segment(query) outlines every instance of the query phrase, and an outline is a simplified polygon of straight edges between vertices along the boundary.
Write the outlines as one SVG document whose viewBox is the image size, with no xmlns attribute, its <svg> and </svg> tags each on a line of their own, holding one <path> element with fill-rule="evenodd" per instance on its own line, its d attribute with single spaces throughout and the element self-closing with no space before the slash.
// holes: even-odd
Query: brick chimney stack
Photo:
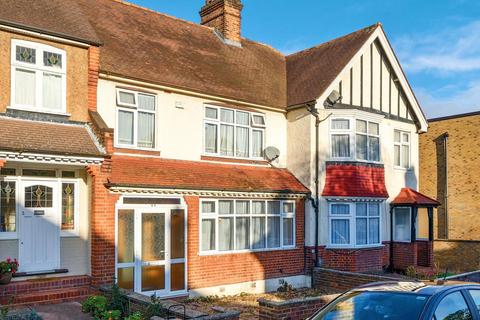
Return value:
<svg viewBox="0 0 480 320">
<path fill-rule="evenodd" d="M 206 0 L 205 5 L 201 9 L 200 14 L 201 20 L 201 24 L 217 29 L 222 34 L 225 39 L 240 43 L 241 41 L 241 13 L 243 6 L 240 0 Z"/>
</svg>

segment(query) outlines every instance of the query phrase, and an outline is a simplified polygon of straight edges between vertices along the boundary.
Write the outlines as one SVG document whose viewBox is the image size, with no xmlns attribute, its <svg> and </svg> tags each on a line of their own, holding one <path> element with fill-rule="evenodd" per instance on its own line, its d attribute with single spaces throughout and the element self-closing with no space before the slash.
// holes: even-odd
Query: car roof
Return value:
<svg viewBox="0 0 480 320">
<path fill-rule="evenodd" d="M 455 281 L 447 281 L 441 284 L 433 282 L 405 281 L 389 281 L 387 282 L 378 282 L 372 283 L 353 289 L 353 291 L 371 291 L 394 292 L 407 292 L 419 294 L 424 295 L 432 295 L 448 290 L 455 288 L 475 288 L 480 289 L 480 284 L 476 283 L 463 282 Z"/>
</svg>

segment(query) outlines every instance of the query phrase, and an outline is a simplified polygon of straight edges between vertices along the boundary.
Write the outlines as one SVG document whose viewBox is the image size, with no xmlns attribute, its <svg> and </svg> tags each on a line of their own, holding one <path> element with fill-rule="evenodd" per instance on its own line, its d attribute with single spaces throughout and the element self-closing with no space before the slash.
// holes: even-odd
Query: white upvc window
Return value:
<svg viewBox="0 0 480 320">
<path fill-rule="evenodd" d="M 117 106 L 116 146 L 121 147 L 145 149 L 155 149 L 156 124 L 156 111 L 157 107 L 156 96 L 152 94 L 123 89 L 117 89 L 117 97 L 116 95 Z"/>
<path fill-rule="evenodd" d="M 393 225 L 394 224 L 393 230 L 394 232 L 393 237 L 394 241 L 399 242 L 411 242 L 411 223 L 412 219 L 411 216 L 412 212 L 410 207 L 394 207 Z"/>
<path fill-rule="evenodd" d="M 380 127 L 379 123 L 361 119 L 342 117 L 335 117 L 330 120 L 330 137 L 331 153 L 330 157 L 332 160 L 345 161 L 349 161 L 353 160 L 373 162 L 380 162 Z"/>
<path fill-rule="evenodd" d="M 411 133 L 399 130 L 394 130 L 394 163 L 395 167 L 406 169 L 409 169 L 411 165 L 410 144 L 410 134 Z"/>
<path fill-rule="evenodd" d="M 378 162 L 380 161 L 380 146 L 379 125 L 378 123 L 362 120 L 356 119 L 356 155 L 357 159 Z"/>
<path fill-rule="evenodd" d="M 11 103 L 10 107 L 24 110 L 49 113 L 66 113 L 66 52 L 57 48 L 43 44 L 21 40 L 12 40 L 11 51 Z"/>
<path fill-rule="evenodd" d="M 200 205 L 200 252 L 207 254 L 223 253 L 243 251 L 260 251 L 295 248 L 295 201 L 231 199 L 202 199 Z"/>
<path fill-rule="evenodd" d="M 335 202 L 329 204 L 330 247 L 361 247 L 376 246 L 381 244 L 381 237 L 380 222 L 381 218 L 379 202 Z"/>
<path fill-rule="evenodd" d="M 204 154 L 209 155 L 237 158 L 249 158 L 262 159 L 265 146 L 265 115 L 246 111 L 206 105 L 204 117 Z"/>
</svg>

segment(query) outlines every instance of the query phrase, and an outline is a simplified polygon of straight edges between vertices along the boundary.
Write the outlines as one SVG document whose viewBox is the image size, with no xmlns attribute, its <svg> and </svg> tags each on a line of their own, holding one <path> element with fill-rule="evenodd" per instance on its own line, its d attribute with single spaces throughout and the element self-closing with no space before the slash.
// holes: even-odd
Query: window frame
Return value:
<svg viewBox="0 0 480 320">
<path fill-rule="evenodd" d="M 411 139 L 412 137 L 411 132 L 399 129 L 394 129 L 393 142 L 394 147 L 393 158 L 393 164 L 395 169 L 404 170 L 409 170 L 412 168 L 411 143 Z M 407 166 L 403 166 L 403 149 L 404 145 L 408 147 L 408 164 Z M 400 165 L 395 164 L 395 146 L 399 146 L 400 158 Z M 399 131 L 400 137 L 400 142 L 396 142 L 395 139 L 395 133 Z M 404 134 L 408 135 L 408 142 L 404 142 L 403 140 L 403 136 Z"/>
<path fill-rule="evenodd" d="M 66 92 L 67 70 L 67 56 L 66 51 L 49 45 L 30 41 L 15 39 L 11 39 L 11 59 L 10 96 L 10 104 L 9 108 L 35 112 L 67 115 L 66 102 L 67 96 Z M 17 104 L 15 100 L 16 93 L 15 89 L 16 77 L 16 71 L 17 69 L 36 73 L 35 74 L 35 100 L 34 105 L 29 105 Z M 52 74 L 61 77 L 61 102 L 62 102 L 60 110 L 54 110 L 43 107 L 43 74 L 45 73 Z M 33 64 L 16 60 L 16 47 L 19 46 L 30 48 L 36 50 L 36 62 Z M 46 51 L 61 55 L 62 59 L 62 64 L 60 68 L 50 67 L 43 65 L 43 53 Z"/>
<path fill-rule="evenodd" d="M 404 243 L 411 243 L 412 241 L 412 236 L 411 232 L 412 224 L 412 217 L 413 211 L 412 213 L 412 208 L 407 206 L 398 206 L 393 209 L 393 217 L 392 221 L 393 225 L 393 234 L 392 236 L 393 242 Z M 395 220 L 397 212 L 396 211 L 397 208 L 404 209 L 408 209 L 409 211 L 409 220 L 408 218 L 410 228 L 408 229 L 410 230 L 409 235 L 409 239 L 407 240 L 397 240 L 396 233 L 396 225 Z"/>
<path fill-rule="evenodd" d="M 328 248 L 370 248 L 382 246 L 382 205 L 383 201 L 328 201 L 328 225 L 329 229 L 328 236 Z M 356 233 L 357 218 L 356 211 L 356 205 L 359 203 L 365 203 L 367 206 L 367 216 L 360 216 L 360 218 L 367 218 L 367 241 L 368 243 L 369 227 L 369 219 L 378 218 L 379 222 L 379 242 L 377 243 L 357 244 Z M 333 220 L 349 220 L 349 238 L 350 242 L 347 244 L 334 244 L 332 241 L 332 235 L 331 233 L 333 229 L 332 224 Z M 332 205 L 349 205 L 349 214 L 332 214 Z M 373 203 L 378 205 L 379 212 L 378 216 L 369 216 L 369 204 Z"/>
<path fill-rule="evenodd" d="M 296 249 L 296 205 L 295 200 L 258 199 L 228 198 L 202 198 L 199 202 L 199 255 L 217 255 L 256 252 L 263 252 Z M 234 226 L 233 237 L 233 250 L 219 250 L 219 217 L 232 217 Z M 237 218 L 244 218 L 249 216 L 249 249 L 236 249 L 236 236 L 237 232 L 236 228 Z M 214 250 L 202 250 L 203 239 L 202 234 L 202 221 L 212 219 L 215 221 L 215 243 Z M 254 249 L 253 246 L 252 228 L 253 224 L 252 222 L 254 217 L 259 217 L 264 218 L 265 224 L 265 246 L 262 248 Z M 268 217 L 280 217 L 280 232 L 279 247 L 268 247 Z M 284 219 L 293 219 L 293 245 L 284 245 L 284 232 L 283 223 Z M 219 214 L 219 201 L 233 201 L 234 212 L 231 214 Z M 236 201 L 249 201 L 249 214 L 236 214 Z M 261 214 L 256 214 L 252 213 L 252 203 L 257 201 L 264 202 L 265 208 L 265 213 Z M 275 201 L 280 202 L 280 210 L 279 214 L 268 214 L 268 202 Z M 202 213 L 203 202 L 215 202 L 215 212 L 211 213 Z M 284 212 L 284 203 L 293 203 L 293 212 L 288 213 Z"/>
<path fill-rule="evenodd" d="M 256 157 L 253 156 L 253 131 L 262 131 L 262 149 L 262 154 L 266 146 L 266 115 L 262 113 L 248 111 L 234 108 L 214 106 L 214 105 L 205 104 L 203 110 L 202 144 L 202 155 L 209 156 L 233 159 L 264 160 L 264 156 Z M 222 154 L 220 149 L 221 145 L 221 125 L 234 126 L 233 149 L 233 156 L 225 155 Z M 236 156 L 236 145 L 237 127 L 240 127 L 249 129 L 248 152 L 248 157 Z M 216 152 L 206 152 L 206 139 L 205 128 L 206 124 L 215 125 L 216 129 Z M 235 112 L 234 113 L 234 118 L 232 123 L 226 122 L 221 120 L 221 109 Z M 237 124 L 236 121 L 236 117 L 237 113 L 248 113 L 249 125 Z M 206 118 L 206 109 L 215 109 L 217 113 L 217 118 Z M 258 116 L 262 117 L 265 124 L 256 124 L 254 121 L 254 116 Z"/>
<path fill-rule="evenodd" d="M 157 132 L 158 128 L 157 121 L 158 99 L 158 94 L 121 88 L 116 88 L 115 125 L 115 148 L 122 148 L 140 150 L 150 151 L 157 150 Z M 146 147 L 142 147 L 138 146 L 138 112 L 148 113 L 154 115 L 154 139 L 152 148 Z M 126 144 L 119 142 L 119 136 L 120 120 L 119 113 L 120 111 L 133 113 L 133 144 Z M 151 110 L 139 109 L 138 102 L 138 97 L 139 93 L 141 95 L 150 96 L 155 99 L 155 110 Z M 120 99 L 120 92 L 130 93 L 129 94 L 134 94 L 135 104 L 122 103 Z"/>
<path fill-rule="evenodd" d="M 330 118 L 329 123 L 329 161 L 353 161 L 367 163 L 383 164 L 382 157 L 381 120 L 367 117 L 365 116 L 349 116 L 335 115 Z M 369 142 L 368 136 L 377 137 L 379 141 L 379 148 L 378 152 L 379 156 L 379 161 L 357 158 L 357 134 L 367 136 L 367 158 L 369 151 Z M 349 134 L 349 147 L 350 157 L 334 157 L 333 152 L 333 148 L 334 146 L 332 138 L 333 135 L 346 135 Z M 349 129 L 333 129 L 333 120 L 349 120 Z M 367 133 L 361 133 L 357 132 L 357 121 L 364 121 L 367 125 Z M 368 132 L 368 126 L 370 123 L 378 125 L 378 135 L 370 134 Z"/>
</svg>

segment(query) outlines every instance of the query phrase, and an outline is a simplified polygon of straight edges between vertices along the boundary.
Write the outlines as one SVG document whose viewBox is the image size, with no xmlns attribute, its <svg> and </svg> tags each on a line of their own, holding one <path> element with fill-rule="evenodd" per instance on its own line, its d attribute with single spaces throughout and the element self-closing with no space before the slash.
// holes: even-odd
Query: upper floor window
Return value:
<svg viewBox="0 0 480 320">
<path fill-rule="evenodd" d="M 329 211 L 330 229 L 330 244 L 333 246 L 351 247 L 360 246 L 379 245 L 381 243 L 380 232 L 380 207 L 379 203 L 356 202 L 348 202 L 344 203 L 331 203 Z"/>
<path fill-rule="evenodd" d="M 116 142 L 118 147 L 130 147 L 151 149 L 155 147 L 155 125 L 156 103 L 156 97 L 155 95 L 122 89 L 117 89 L 117 119 Z"/>
<path fill-rule="evenodd" d="M 410 133 L 398 130 L 394 130 L 394 162 L 395 166 L 407 169 L 410 168 Z"/>
<path fill-rule="evenodd" d="M 378 162 L 380 161 L 380 148 L 379 125 L 378 123 L 359 119 L 358 120 L 339 118 L 335 118 L 331 120 L 331 158 L 339 160 L 350 160 L 354 158 L 360 160 Z"/>
<path fill-rule="evenodd" d="M 12 40 L 11 67 L 11 101 L 12 107 L 17 108 L 45 112 L 66 113 L 66 55 L 65 51 L 49 46 L 37 43 L 18 40 Z"/>
<path fill-rule="evenodd" d="M 204 137 L 204 152 L 207 154 L 229 157 L 252 158 L 262 158 L 263 156 L 265 133 L 265 116 L 262 114 L 258 114 L 245 111 L 223 108 L 219 108 L 211 106 L 205 106 Z"/>
</svg>

